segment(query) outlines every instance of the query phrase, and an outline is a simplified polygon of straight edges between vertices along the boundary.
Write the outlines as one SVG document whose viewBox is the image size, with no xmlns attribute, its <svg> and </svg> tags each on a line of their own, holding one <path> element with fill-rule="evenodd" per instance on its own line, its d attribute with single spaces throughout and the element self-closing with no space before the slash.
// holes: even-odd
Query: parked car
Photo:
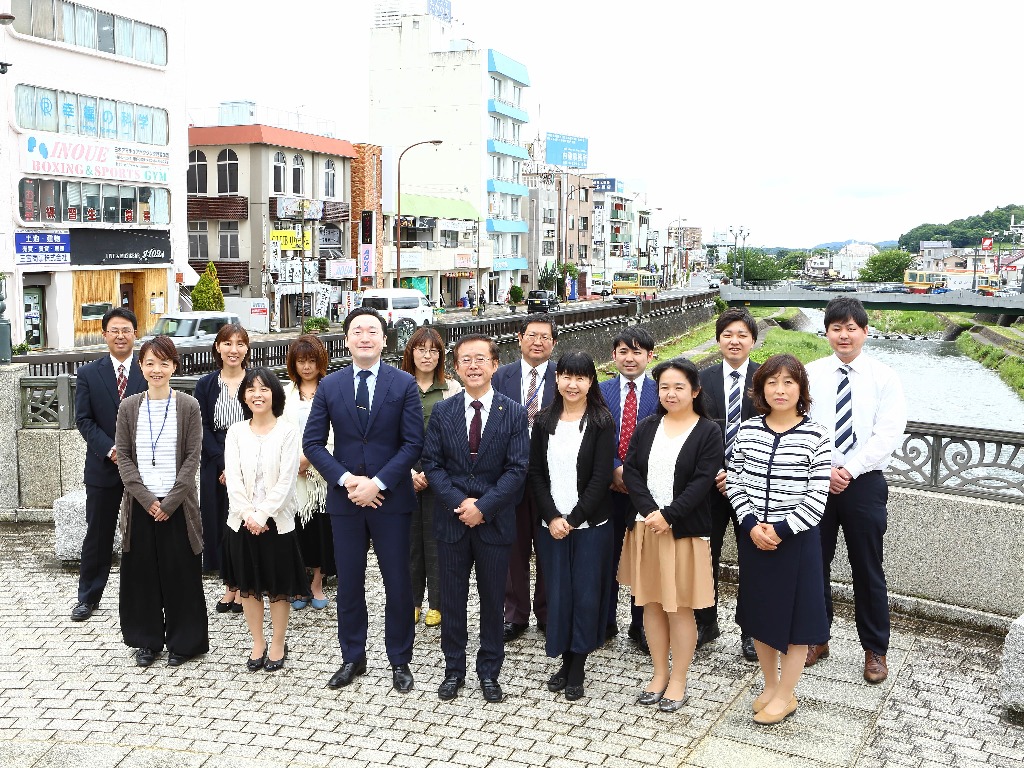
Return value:
<svg viewBox="0 0 1024 768">
<path fill-rule="evenodd" d="M 430 303 L 421 291 L 414 289 L 392 288 L 386 289 L 369 289 L 363 292 L 361 299 L 361 306 L 370 307 L 380 312 L 390 326 L 395 324 L 402 319 L 407 318 L 418 326 L 429 324 L 434 313 Z"/>
<path fill-rule="evenodd" d="M 848 283 L 831 283 L 826 287 L 818 290 L 824 290 L 830 292 L 857 292 L 857 287 Z"/>
<path fill-rule="evenodd" d="M 906 294 L 912 293 L 906 285 L 893 285 L 891 286 L 884 286 L 876 289 L 872 292 L 879 293 Z"/>
<path fill-rule="evenodd" d="M 611 281 L 599 279 L 590 280 L 590 292 L 593 294 L 598 294 L 604 297 L 611 295 L 613 287 Z"/>
<path fill-rule="evenodd" d="M 537 289 L 529 292 L 526 302 L 526 307 L 529 312 L 549 312 L 559 308 L 559 297 L 555 291 Z"/>
<path fill-rule="evenodd" d="M 1017 290 L 1002 289 L 994 292 L 993 295 L 995 297 L 1006 297 L 1015 298 L 1021 295 Z"/>
<path fill-rule="evenodd" d="M 176 346 L 212 342 L 220 328 L 227 324 L 240 324 L 239 316 L 235 313 L 206 311 L 192 312 L 177 311 L 164 314 L 158 321 L 149 335 L 142 337 L 141 341 L 147 341 L 159 335 L 167 335 Z"/>
<path fill-rule="evenodd" d="M 794 283 L 792 286 L 793 288 L 798 289 L 813 291 L 818 289 L 818 285 L 811 283 Z"/>
</svg>

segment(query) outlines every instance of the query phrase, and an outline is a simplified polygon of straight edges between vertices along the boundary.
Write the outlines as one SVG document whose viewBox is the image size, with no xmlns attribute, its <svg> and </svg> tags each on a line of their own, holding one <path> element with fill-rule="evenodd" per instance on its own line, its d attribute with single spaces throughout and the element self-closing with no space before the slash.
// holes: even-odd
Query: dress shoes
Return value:
<svg viewBox="0 0 1024 768">
<path fill-rule="evenodd" d="M 336 689 L 347 686 L 352 683 L 357 676 L 365 674 L 367 669 L 365 656 L 355 662 L 346 662 L 341 667 L 330 679 L 327 685 L 332 689 Z"/>
<path fill-rule="evenodd" d="M 283 666 L 288 654 L 288 648 L 287 643 L 285 643 L 283 656 L 279 659 L 275 660 L 271 660 L 268 655 L 264 668 L 266 672 L 274 672 L 280 670 Z"/>
<path fill-rule="evenodd" d="M 503 697 L 503 693 L 500 685 L 496 679 L 490 678 L 483 678 L 481 681 L 481 688 L 483 696 L 486 701 L 494 703 L 502 701 Z"/>
<path fill-rule="evenodd" d="M 574 685 L 572 686 L 566 686 L 564 694 L 566 701 L 575 701 L 581 699 L 584 695 L 584 685 Z"/>
<path fill-rule="evenodd" d="M 193 655 L 180 654 L 169 650 L 168 655 L 167 667 L 176 667 L 181 665 L 192 658 L 193 658 Z"/>
<path fill-rule="evenodd" d="M 796 712 L 798 705 L 796 697 L 793 697 L 788 705 L 778 714 L 770 714 L 764 709 L 754 715 L 753 718 L 754 722 L 761 725 L 771 725 L 781 722 Z"/>
<path fill-rule="evenodd" d="M 72 621 L 80 622 L 89 619 L 97 608 L 99 604 L 80 601 L 73 609 L 70 616 Z"/>
<path fill-rule="evenodd" d="M 249 658 L 246 663 L 247 669 L 251 672 L 256 672 L 263 668 L 267 661 L 268 646 L 266 646 L 261 657 L 257 659 Z"/>
<path fill-rule="evenodd" d="M 439 626 L 441 623 L 441 612 L 435 609 L 430 609 L 425 613 L 424 623 L 426 626 L 431 627 Z"/>
<path fill-rule="evenodd" d="M 673 700 L 662 697 L 658 704 L 659 710 L 663 712 L 675 712 L 682 708 L 689 698 L 684 695 L 680 700 Z"/>
<path fill-rule="evenodd" d="M 414 688 L 414 678 L 408 664 L 392 665 L 393 686 L 394 690 L 400 693 L 408 693 Z"/>
<path fill-rule="evenodd" d="M 805 662 L 805 667 L 811 667 L 821 659 L 829 657 L 829 647 L 827 642 L 823 644 L 813 644 L 809 645 Z"/>
<path fill-rule="evenodd" d="M 865 651 L 864 679 L 869 683 L 876 684 L 883 682 L 888 677 L 888 672 L 886 656 L 872 651 Z"/>
<path fill-rule="evenodd" d="M 310 601 L 310 606 L 316 610 L 322 610 L 328 606 L 329 602 L 329 598 L 326 597 L 322 599 L 320 599 L 313 597 Z"/>
<path fill-rule="evenodd" d="M 547 683 L 547 687 L 550 692 L 556 693 L 566 689 L 568 683 L 566 674 L 563 670 L 559 670 L 548 679 Z"/>
<path fill-rule="evenodd" d="M 741 635 L 741 651 L 744 658 L 748 661 L 758 661 L 757 654 L 753 638 L 748 635 Z"/>
<path fill-rule="evenodd" d="M 659 703 L 663 699 L 666 688 L 659 691 L 642 691 L 637 699 L 638 703 L 645 706 L 651 706 Z"/>
<path fill-rule="evenodd" d="M 606 639 L 612 638 L 618 635 L 619 631 L 617 624 L 613 622 L 608 624 L 606 628 Z"/>
<path fill-rule="evenodd" d="M 699 626 L 697 632 L 697 640 L 696 649 L 699 649 L 705 645 L 717 639 L 721 633 L 717 621 L 716 623 Z"/>
<path fill-rule="evenodd" d="M 504 641 L 509 642 L 514 640 L 521 636 L 527 629 L 528 625 L 509 622 L 504 623 Z"/>
<path fill-rule="evenodd" d="M 143 647 L 138 649 L 135 655 L 136 665 L 140 667 L 150 667 L 154 662 L 156 653 L 152 649 Z"/>
<path fill-rule="evenodd" d="M 227 613 L 231 611 L 234 604 L 232 601 L 224 602 L 218 601 L 216 604 L 215 609 L 217 613 L 222 614 Z"/>
<path fill-rule="evenodd" d="M 232 602 L 229 610 L 233 613 L 238 614 L 243 612 L 243 607 L 242 603 L 238 602 Z"/>
<path fill-rule="evenodd" d="M 630 625 L 628 632 L 628 637 L 634 641 L 641 652 L 646 655 L 650 655 L 650 650 L 646 638 L 645 631 L 641 625 Z"/>
<path fill-rule="evenodd" d="M 455 699 L 458 693 L 458 690 L 464 686 L 464 677 L 457 675 L 459 674 L 449 673 L 445 677 L 438 689 L 438 698 L 443 701 L 449 701 Z"/>
</svg>

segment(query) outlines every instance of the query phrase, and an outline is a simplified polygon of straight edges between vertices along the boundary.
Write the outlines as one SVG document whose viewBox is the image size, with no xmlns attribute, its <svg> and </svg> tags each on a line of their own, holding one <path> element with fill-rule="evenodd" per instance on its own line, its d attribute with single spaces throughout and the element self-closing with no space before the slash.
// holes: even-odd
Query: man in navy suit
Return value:
<svg viewBox="0 0 1024 768">
<path fill-rule="evenodd" d="M 554 365 L 549 364 L 554 347 L 557 342 L 557 328 L 553 319 L 543 313 L 525 316 L 520 328 L 519 339 L 522 356 L 520 361 L 499 367 L 493 377 L 493 388 L 515 402 L 524 406 L 527 412 L 528 426 L 532 430 L 533 418 L 539 410 L 551 404 L 556 390 Z M 525 492 L 525 477 L 523 493 L 516 510 L 516 537 L 510 557 L 504 604 L 504 638 L 508 642 L 518 637 L 528 628 L 531 605 L 530 594 L 530 563 L 534 550 L 534 540 L 539 514 L 530 495 Z M 533 609 L 539 630 L 545 631 L 547 619 L 547 601 L 542 572 L 538 561 L 533 603 Z"/>
<path fill-rule="evenodd" d="M 615 580 L 627 522 L 634 514 L 623 478 L 622 463 L 637 423 L 656 412 L 659 402 L 656 383 L 645 372 L 653 357 L 655 339 L 647 330 L 639 326 L 630 326 L 618 334 L 612 341 L 613 362 L 619 372 L 617 376 L 600 384 L 601 391 L 615 420 L 617 429 L 617 449 L 613 464 L 613 505 L 612 516 L 616 544 L 613 549 L 613 595 L 618 595 L 618 585 Z M 643 626 L 643 608 L 635 606 L 631 597 L 631 617 L 628 634 L 644 653 L 649 653 Z M 610 605 L 606 636 L 611 637 L 618 633 L 616 616 L 617 602 L 615 598 Z"/>
<path fill-rule="evenodd" d="M 147 389 L 139 366 L 135 364 L 133 352 L 138 318 L 129 310 L 118 307 L 108 311 L 102 318 L 102 329 L 109 353 L 83 366 L 77 372 L 75 402 L 77 427 L 87 444 L 84 478 L 86 493 L 86 533 L 82 548 L 77 603 L 71 614 L 72 621 L 83 621 L 91 617 L 99 603 L 107 582 L 112 561 L 113 544 L 124 487 L 117 468 L 117 453 L 114 444 L 117 411 L 122 399 Z"/>
<path fill-rule="evenodd" d="M 446 665 L 444 680 L 438 690 L 440 700 L 454 699 L 466 676 L 467 608 L 470 574 L 475 564 L 480 606 L 480 645 L 475 666 L 485 700 L 497 702 L 503 697 L 498 679 L 504 658 L 503 602 L 509 555 L 516 533 L 515 509 L 525 482 L 529 457 L 529 441 L 526 409 L 490 387 L 499 359 L 497 344 L 488 336 L 470 333 L 458 340 L 453 351 L 457 372 L 465 387 L 464 393 L 435 405 L 427 432 L 422 464 L 436 498 L 434 529 L 438 547 L 442 614 L 441 643 Z"/>
<path fill-rule="evenodd" d="M 700 372 L 701 388 L 706 395 L 707 417 L 722 423 L 726 445 L 726 462 L 730 456 L 732 443 L 740 422 L 756 415 L 749 393 L 757 363 L 749 360 L 749 354 L 757 338 L 757 322 L 746 309 L 732 308 L 722 313 L 716 322 L 716 337 L 724 361 Z M 698 631 L 697 649 L 720 636 L 717 613 L 720 558 L 726 529 L 731 521 L 734 532 L 738 537 L 738 525 L 731 506 L 725 494 L 726 473 L 724 468 L 715 479 L 719 493 L 712 492 L 712 527 L 711 544 L 716 604 L 709 608 L 694 610 Z M 757 657 L 752 638 L 741 634 L 741 651 L 746 660 L 756 661 Z"/>
<path fill-rule="evenodd" d="M 366 671 L 366 644 L 368 620 L 365 592 L 366 555 L 372 540 L 385 588 L 385 643 L 395 690 L 404 693 L 413 689 L 413 677 L 409 667 L 414 636 L 413 602 L 409 564 L 411 513 L 416 502 L 410 470 L 420 457 L 423 443 L 423 415 L 417 384 L 412 376 L 380 361 L 385 337 L 385 321 L 374 309 L 358 307 L 348 315 L 343 326 L 353 365 L 324 378 L 315 395 L 303 438 L 303 452 L 328 483 L 327 510 L 331 517 L 338 576 L 338 635 L 344 663 L 327 684 L 332 688 L 344 687 Z M 334 455 L 325 448 L 330 428 L 334 427 Z"/>
</svg>

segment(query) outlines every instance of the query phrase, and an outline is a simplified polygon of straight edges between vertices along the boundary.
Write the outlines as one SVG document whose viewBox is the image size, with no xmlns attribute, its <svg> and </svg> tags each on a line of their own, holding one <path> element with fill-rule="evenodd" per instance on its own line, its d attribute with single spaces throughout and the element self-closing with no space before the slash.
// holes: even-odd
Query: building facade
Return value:
<svg viewBox="0 0 1024 768">
<path fill-rule="evenodd" d="M 139 318 L 140 334 L 149 330 L 163 312 L 178 305 L 176 278 L 183 279 L 186 245 L 185 159 L 187 155 L 184 67 L 184 21 L 179 10 L 170 5 L 142 4 L 128 0 L 89 0 L 83 3 L 48 0 L 12 0 L 13 22 L 0 28 L 4 57 L 10 67 L 0 80 L 5 114 L 4 152 L 0 152 L 0 189 L 9 213 L 1 215 L 0 274 L 4 275 L 13 343 L 27 342 L 31 348 L 67 349 L 101 341 L 101 316 L 114 305 L 132 309 Z"/>
<path fill-rule="evenodd" d="M 482 214 L 480 259 L 476 268 L 479 286 L 492 301 L 504 301 L 512 284 L 528 285 L 526 249 L 528 190 L 522 179 L 523 166 L 529 158 L 524 139 L 529 116 L 523 106 L 523 93 L 530 83 L 526 66 L 498 51 L 477 46 L 472 40 L 454 39 L 450 3 L 424 0 L 398 3 L 393 0 L 381 0 L 371 36 L 370 57 L 370 131 L 375 141 L 393 150 L 395 169 L 385 160 L 385 175 L 395 174 L 400 160 L 402 189 L 393 192 L 464 201 Z M 402 284 L 428 274 L 402 266 Z M 403 156 L 404 151 L 416 143 L 437 140 L 441 145 L 417 147 Z M 385 285 L 395 284 L 397 274 L 385 273 Z M 486 272 L 481 266 L 489 249 L 491 262 Z M 437 299 L 442 286 L 432 286 L 430 298 Z"/>
</svg>

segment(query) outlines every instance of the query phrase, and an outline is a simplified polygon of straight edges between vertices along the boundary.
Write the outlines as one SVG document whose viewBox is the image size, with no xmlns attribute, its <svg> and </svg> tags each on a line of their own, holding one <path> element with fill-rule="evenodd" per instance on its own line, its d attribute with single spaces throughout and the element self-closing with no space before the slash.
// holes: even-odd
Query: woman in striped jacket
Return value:
<svg viewBox="0 0 1024 768">
<path fill-rule="evenodd" d="M 821 545 L 817 525 L 826 507 L 831 467 L 831 439 L 827 428 L 809 419 L 810 399 L 808 381 L 804 367 L 792 354 L 772 356 L 758 368 L 753 378 L 751 398 L 760 415 L 743 422 L 737 435 L 727 473 L 727 493 L 743 533 L 738 540 L 740 575 L 738 620 L 744 634 L 752 635 L 765 679 L 764 691 L 753 701 L 754 721 L 760 724 L 776 724 L 796 711 L 795 689 L 804 666 L 807 644 L 827 642 L 829 629 L 821 583 L 823 579 Z"/>
</svg>

